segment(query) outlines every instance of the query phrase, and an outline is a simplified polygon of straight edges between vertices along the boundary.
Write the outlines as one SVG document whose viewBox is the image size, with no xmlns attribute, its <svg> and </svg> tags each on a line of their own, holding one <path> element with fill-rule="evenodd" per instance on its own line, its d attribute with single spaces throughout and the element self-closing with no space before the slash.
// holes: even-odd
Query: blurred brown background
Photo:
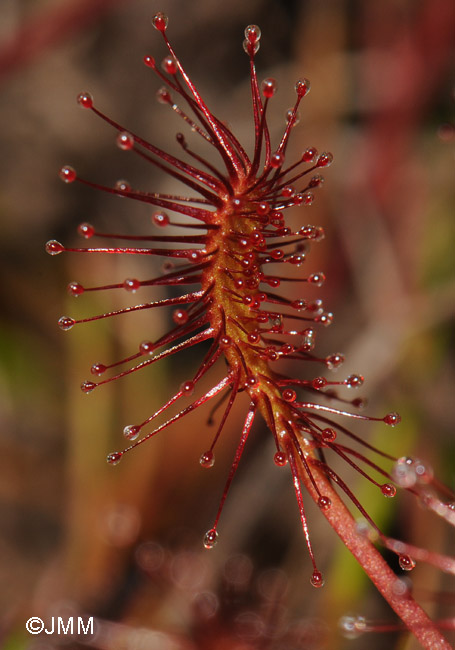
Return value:
<svg viewBox="0 0 455 650">
<path fill-rule="evenodd" d="M 163 433 L 113 468 L 106 465 L 105 454 L 123 446 L 122 427 L 144 420 L 195 370 L 198 353 L 171 360 L 85 396 L 78 390 L 94 362 L 109 363 L 136 350 L 138 342 L 163 334 L 170 315 L 131 315 L 61 331 L 55 323 L 62 313 L 81 318 L 135 302 L 121 291 L 69 299 L 64 288 L 71 279 L 87 285 L 120 282 L 126 277 L 154 277 L 160 265 L 143 260 L 65 255 L 52 259 L 44 251 L 44 243 L 52 237 L 73 245 L 77 223 L 89 220 L 102 230 L 141 232 L 149 222 L 149 208 L 58 181 L 57 170 L 69 162 L 86 178 L 108 184 L 125 177 L 140 189 L 176 190 L 148 166 L 116 149 L 112 130 L 76 105 L 75 96 L 84 89 L 93 93 L 100 110 L 158 145 L 176 151 L 174 134 L 184 125 L 154 98 L 160 83 L 140 61 L 148 52 L 160 60 L 166 50 L 149 20 L 158 9 L 170 15 L 169 37 L 208 104 L 248 146 L 252 140 L 248 62 L 241 45 L 246 24 L 259 24 L 263 35 L 257 63 L 259 77 L 276 76 L 280 88 L 271 110 L 271 135 L 280 138 L 286 109 L 294 102 L 294 81 L 303 75 L 312 81 L 312 91 L 304 102 L 292 145 L 296 155 L 309 146 L 334 152 L 335 160 L 314 205 L 292 217 L 326 227 L 327 239 L 314 247 L 304 271 L 324 270 L 328 278 L 325 289 L 315 292 L 335 314 L 335 324 L 318 338 L 321 355 L 340 350 L 349 357 L 341 373 L 362 372 L 371 415 L 399 409 L 404 421 L 396 430 L 364 426 L 354 429 L 391 454 L 424 456 L 444 481 L 454 488 L 453 318 L 455 303 L 454 250 L 453 3 L 449 0 L 334 1 L 262 0 L 224 2 L 165 0 L 156 5 L 143 1 L 3 0 L 0 10 L 0 191 L 2 295 L 0 378 L 0 644 L 7 649 L 75 647 L 150 649 L 283 649 L 416 647 L 398 632 L 347 641 L 337 632 L 338 617 L 351 612 L 376 622 L 395 619 L 312 505 L 308 507 L 312 538 L 327 585 L 317 592 L 309 586 L 309 563 L 288 472 L 274 467 L 272 437 L 256 426 L 220 522 L 220 541 L 213 553 L 203 552 L 201 538 L 211 526 L 238 437 L 245 403 L 239 403 L 217 447 L 217 464 L 204 472 L 197 461 L 213 437 L 202 412 Z M 450 543 L 446 527 L 403 497 L 387 503 L 355 475 L 349 484 L 385 532 L 447 553 Z M 83 615 L 97 616 L 96 637 L 82 640 L 27 635 L 24 622 L 31 616 Z M 453 603 L 444 577 L 419 566 L 412 575 L 415 590 L 435 617 L 446 615 Z M 137 301 L 162 294 L 144 291 Z"/>
</svg>

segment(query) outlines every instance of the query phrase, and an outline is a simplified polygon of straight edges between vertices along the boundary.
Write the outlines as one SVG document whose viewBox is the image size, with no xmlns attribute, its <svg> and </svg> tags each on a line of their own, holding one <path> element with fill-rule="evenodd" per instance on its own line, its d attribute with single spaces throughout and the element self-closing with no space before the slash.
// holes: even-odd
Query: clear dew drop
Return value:
<svg viewBox="0 0 455 650">
<path fill-rule="evenodd" d="M 62 330 L 67 331 L 69 330 L 75 325 L 76 321 L 70 317 L 62 316 L 58 321 L 58 325 Z"/>
<path fill-rule="evenodd" d="M 150 55 L 146 55 L 145 57 L 144 55 L 143 61 L 146 66 L 151 68 L 154 69 L 156 64 L 154 57 Z"/>
<path fill-rule="evenodd" d="M 187 311 L 186 310 L 181 308 L 178 308 L 173 311 L 172 316 L 173 321 L 177 324 L 184 324 L 189 320 L 189 316 Z"/>
<path fill-rule="evenodd" d="M 302 197 L 302 202 L 304 206 L 308 206 L 312 205 L 313 202 L 315 197 L 313 193 L 308 191 L 301 195 Z"/>
<path fill-rule="evenodd" d="M 275 153 L 271 156 L 270 165 L 272 168 L 277 169 L 281 167 L 283 165 L 284 161 L 284 155 L 280 153 Z"/>
<path fill-rule="evenodd" d="M 311 381 L 311 385 L 313 389 L 319 390 L 327 386 L 327 382 L 326 378 L 322 377 L 316 377 Z"/>
<path fill-rule="evenodd" d="M 91 108 L 93 105 L 93 96 L 88 92 L 81 92 L 77 97 L 77 103 L 83 108 Z"/>
<path fill-rule="evenodd" d="M 309 185 L 310 187 L 314 188 L 322 186 L 324 182 L 324 178 L 323 176 L 319 174 L 315 174 L 310 180 Z"/>
<path fill-rule="evenodd" d="M 255 43 L 255 42 L 260 40 L 261 36 L 261 30 L 258 25 L 252 24 L 250 25 L 249 25 L 245 28 L 244 33 L 245 38 L 248 42 Z"/>
<path fill-rule="evenodd" d="M 336 440 L 337 435 L 336 431 L 332 428 L 327 427 L 323 430 L 321 434 L 322 437 L 325 442 L 332 442 Z"/>
<path fill-rule="evenodd" d="M 257 211 L 259 215 L 264 216 L 268 215 L 271 211 L 271 207 L 269 203 L 264 201 L 260 203 L 259 203 L 257 207 Z"/>
<path fill-rule="evenodd" d="M 159 31 L 164 32 L 168 26 L 169 20 L 167 15 L 161 12 L 157 12 L 154 16 L 152 20 L 152 23 L 155 28 Z"/>
<path fill-rule="evenodd" d="M 388 498 L 392 498 L 396 496 L 396 487 L 389 483 L 385 483 L 380 488 L 383 495 Z"/>
<path fill-rule="evenodd" d="M 345 385 L 350 388 L 356 388 L 362 386 L 364 382 L 364 380 L 363 376 L 355 374 L 348 376 L 344 382 Z"/>
<path fill-rule="evenodd" d="M 271 98 L 276 92 L 277 88 L 277 84 L 275 79 L 271 78 L 267 78 L 262 81 L 261 85 L 261 89 L 264 97 L 269 98 Z"/>
<path fill-rule="evenodd" d="M 77 297 L 84 293 L 84 287 L 80 284 L 76 282 L 72 282 L 67 285 L 67 292 L 70 296 Z"/>
<path fill-rule="evenodd" d="M 324 584 L 324 580 L 323 575 L 319 570 L 315 569 L 312 574 L 311 579 L 310 577 L 310 582 L 313 587 L 319 588 L 323 586 Z"/>
<path fill-rule="evenodd" d="M 250 344 L 256 344 L 260 339 L 261 338 L 259 333 L 257 331 L 253 331 L 248 334 L 247 339 Z"/>
<path fill-rule="evenodd" d="M 319 315 L 315 317 L 314 321 L 326 327 L 330 326 L 333 322 L 334 317 L 332 312 L 324 312 Z"/>
<path fill-rule="evenodd" d="M 144 341 L 140 343 L 139 348 L 139 352 L 144 355 L 152 354 L 154 349 L 153 343 L 150 341 Z"/>
<path fill-rule="evenodd" d="M 116 142 L 117 146 L 122 150 L 127 151 L 133 149 L 134 145 L 134 138 L 129 132 L 123 131 L 125 132 L 121 132 L 117 135 Z"/>
<path fill-rule="evenodd" d="M 278 360 L 279 356 L 278 352 L 277 351 L 274 346 L 269 346 L 264 349 L 263 355 L 269 360 L 274 361 Z"/>
<path fill-rule="evenodd" d="M 195 385 L 193 381 L 186 381 L 181 384 L 180 389 L 183 393 L 187 395 L 191 395 L 194 391 Z"/>
<path fill-rule="evenodd" d="M 276 260 L 282 259 L 284 255 L 284 253 L 282 249 L 274 249 L 270 251 L 270 254 L 273 259 Z"/>
<path fill-rule="evenodd" d="M 133 441 L 137 439 L 140 433 L 140 426 L 134 425 L 128 425 L 124 427 L 123 432 L 124 437 L 131 441 Z"/>
<path fill-rule="evenodd" d="M 288 402 L 292 402 L 291 403 L 295 401 L 297 397 L 296 391 L 295 390 L 290 388 L 287 388 L 283 390 L 282 395 L 283 399 Z"/>
<path fill-rule="evenodd" d="M 50 255 L 56 255 L 62 253 L 64 250 L 64 246 L 59 242 L 55 240 L 51 240 L 46 243 L 45 248 L 46 252 Z"/>
<path fill-rule="evenodd" d="M 307 162 L 313 162 L 318 153 L 317 149 L 315 147 L 311 147 L 307 149 L 302 153 L 302 161 Z"/>
<path fill-rule="evenodd" d="M 322 152 L 316 161 L 316 165 L 319 167 L 326 167 L 331 165 L 333 161 L 333 154 L 329 152 Z"/>
<path fill-rule="evenodd" d="M 68 165 L 64 165 L 59 171 L 59 176 L 62 181 L 66 183 L 71 183 L 75 181 L 77 177 L 77 176 L 76 172 L 74 168 Z"/>
<path fill-rule="evenodd" d="M 212 528 L 204 535 L 203 544 L 205 548 L 210 550 L 211 549 L 217 544 L 218 538 L 218 534 L 216 530 L 217 529 Z"/>
<path fill-rule="evenodd" d="M 215 462 L 215 457 L 214 453 L 210 450 L 206 450 L 208 451 L 203 452 L 199 460 L 201 467 L 206 468 L 210 468 L 214 466 Z"/>
<path fill-rule="evenodd" d="M 123 287 L 126 291 L 134 293 L 141 287 L 141 282 L 137 279 L 133 278 L 131 279 L 126 279 L 123 283 Z"/>
<path fill-rule="evenodd" d="M 205 249 L 201 249 L 197 250 L 192 250 L 188 257 L 189 260 L 195 263 L 199 263 L 204 257 L 207 253 Z"/>
<path fill-rule="evenodd" d="M 290 108 L 286 110 L 285 115 L 285 119 L 287 124 L 291 124 L 292 127 L 297 126 L 301 120 L 299 111 L 294 112 L 294 108 Z"/>
<path fill-rule="evenodd" d="M 298 232 L 299 235 L 304 238 L 310 240 L 315 240 L 318 236 L 319 232 L 318 228 L 312 225 L 309 225 L 302 227 Z"/>
<path fill-rule="evenodd" d="M 90 239 L 95 233 L 95 229 L 94 226 L 88 223 L 82 223 L 78 225 L 77 231 L 79 235 L 86 239 Z"/>
<path fill-rule="evenodd" d="M 160 211 L 158 211 L 152 214 L 152 221 L 155 226 L 160 227 L 164 227 L 168 225 L 170 221 L 169 217 L 166 212 Z"/>
<path fill-rule="evenodd" d="M 103 364 L 99 363 L 97 363 L 91 366 L 91 374 L 98 376 L 102 375 L 107 370 L 107 366 Z"/>
<path fill-rule="evenodd" d="M 106 459 L 107 463 L 111 465 L 117 465 L 120 461 L 123 455 L 123 452 L 113 452 L 109 454 L 108 455 Z"/>
<path fill-rule="evenodd" d="M 243 47 L 244 51 L 248 54 L 250 54 L 250 52 L 254 55 L 257 53 L 260 48 L 260 44 L 259 40 L 252 42 L 247 39 L 246 38 L 243 42 Z"/>
<path fill-rule="evenodd" d="M 331 506 L 331 501 L 329 497 L 322 495 L 321 495 L 318 500 L 318 505 L 320 508 L 325 510 L 330 508 Z"/>
<path fill-rule="evenodd" d="M 287 456 L 284 452 L 280 451 L 279 451 L 274 454 L 274 462 L 276 466 L 281 467 L 282 467 L 286 465 L 288 461 Z"/>
<path fill-rule="evenodd" d="M 309 79 L 303 78 L 297 81 L 295 85 L 295 90 L 297 94 L 299 97 L 303 97 L 309 93 L 311 86 Z"/>
<path fill-rule="evenodd" d="M 164 105 L 169 104 L 173 104 L 173 101 L 170 93 L 167 88 L 163 86 L 156 92 L 156 98 L 158 102 L 159 103 Z"/>
<path fill-rule="evenodd" d="M 415 562 L 409 555 L 405 554 L 401 554 L 398 559 L 399 565 L 402 570 L 406 571 L 410 571 L 415 568 L 416 564 Z"/>
<path fill-rule="evenodd" d="M 259 385 L 259 381 L 257 377 L 252 375 L 250 375 L 246 377 L 244 385 L 245 389 L 254 389 L 258 387 Z"/>
<path fill-rule="evenodd" d="M 88 381 L 84 381 L 81 385 L 81 390 L 86 394 L 90 394 L 88 393 L 92 392 L 97 385 L 95 382 L 90 381 L 86 380 Z"/>
<path fill-rule="evenodd" d="M 383 419 L 384 422 L 389 426 L 393 427 L 397 425 L 401 422 L 401 417 L 398 413 L 394 412 L 391 412 L 386 415 Z"/>
<path fill-rule="evenodd" d="M 345 356 L 340 353 L 334 353 L 336 354 L 329 355 L 325 360 L 326 365 L 329 370 L 334 370 L 338 369 L 344 362 L 345 360 Z"/>
<path fill-rule="evenodd" d="M 173 56 L 168 55 L 162 60 L 161 65 L 163 71 L 170 75 L 175 75 L 177 72 L 178 68 L 175 60 Z"/>
<path fill-rule="evenodd" d="M 320 272 L 319 272 L 311 274 L 308 278 L 308 282 L 315 285 L 319 287 L 323 286 L 324 283 L 326 278 L 324 273 Z"/>
</svg>

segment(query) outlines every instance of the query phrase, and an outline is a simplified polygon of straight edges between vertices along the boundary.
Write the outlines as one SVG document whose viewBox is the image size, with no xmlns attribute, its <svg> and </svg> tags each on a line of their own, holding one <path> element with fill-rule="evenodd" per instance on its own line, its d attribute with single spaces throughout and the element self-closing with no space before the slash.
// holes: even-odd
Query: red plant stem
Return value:
<svg viewBox="0 0 455 650">
<path fill-rule="evenodd" d="M 378 590 L 422 645 L 429 650 L 452 650 L 450 645 L 417 602 L 409 595 L 403 596 L 395 593 L 394 588 L 397 577 L 370 541 L 357 532 L 354 519 L 334 489 L 321 469 L 312 464 L 311 471 L 316 480 L 321 492 L 331 498 L 331 507 L 327 509 L 320 509 L 322 513 L 373 582 Z M 313 499 L 317 503 L 319 496 L 316 492 L 307 472 L 303 468 L 292 441 L 289 437 L 285 443 L 287 453 L 293 455 L 299 470 L 299 477 Z"/>
</svg>

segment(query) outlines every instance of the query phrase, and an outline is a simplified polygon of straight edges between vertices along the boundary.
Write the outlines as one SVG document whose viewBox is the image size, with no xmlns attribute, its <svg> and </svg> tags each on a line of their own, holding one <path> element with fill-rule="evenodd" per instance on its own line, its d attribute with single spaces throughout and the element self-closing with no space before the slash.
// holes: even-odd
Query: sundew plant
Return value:
<svg viewBox="0 0 455 650">
<path fill-rule="evenodd" d="M 324 239 L 324 229 L 312 224 L 308 211 L 325 179 L 320 173 L 332 164 L 333 154 L 309 146 L 295 159 L 288 156 L 288 145 L 299 116 L 299 106 L 310 90 L 310 82 L 302 77 L 295 83 L 295 104 L 287 113 L 286 125 L 278 142 L 271 137 L 267 111 L 278 86 L 273 77 L 258 81 L 255 60 L 260 47 L 261 31 L 255 24 L 245 28 L 243 47 L 250 71 L 254 148 L 249 153 L 222 119 L 213 114 L 168 40 L 168 17 L 158 12 L 152 22 L 169 51 L 160 65 L 149 55 L 143 61 L 159 79 L 158 100 L 182 118 L 182 132 L 175 135 L 182 155 L 169 154 L 104 114 L 87 91 L 80 94 L 77 102 L 115 130 L 118 148 L 143 159 L 182 184 L 181 195 L 139 190 L 125 180 L 108 187 L 80 176 L 72 166 L 63 166 L 59 174 L 64 183 L 78 183 L 153 207 L 154 235 L 102 232 L 86 221 L 78 226 L 79 235 L 89 242 L 86 247 L 70 247 L 52 239 L 45 246 L 51 256 L 66 252 L 96 255 L 134 255 L 160 257 L 166 261 L 164 273 L 152 278 L 132 277 L 101 286 L 86 286 L 74 281 L 67 288 L 71 296 L 80 297 L 89 292 L 124 290 L 137 297 L 143 287 L 172 287 L 172 296 L 77 320 L 67 315 L 59 319 L 59 327 L 65 331 L 89 322 L 149 310 L 172 310 L 172 328 L 157 339 L 139 341 L 126 358 L 95 363 L 81 389 L 87 394 L 101 390 L 102 386 L 191 348 L 203 350 L 192 377 L 176 388 L 165 403 L 145 419 L 124 427 L 124 447 L 107 455 L 109 465 L 128 462 L 127 455 L 194 410 L 210 405 L 217 423 L 210 447 L 201 450 L 200 465 L 207 470 L 215 464 L 216 445 L 238 396 L 243 393 L 249 400 L 233 461 L 220 495 L 219 509 L 202 540 L 207 549 L 214 548 L 223 528 L 222 510 L 255 420 L 263 419 L 276 446 L 274 461 L 292 480 L 310 563 L 308 579 L 316 589 L 324 586 L 305 505 L 309 496 L 403 622 L 425 648 L 450 648 L 436 624 L 430 620 L 363 531 L 359 530 L 345 503 L 350 503 L 368 523 L 379 544 L 395 555 L 398 566 L 410 572 L 417 562 L 427 562 L 446 572 L 455 573 L 454 559 L 388 537 L 379 529 L 343 476 L 343 463 L 377 488 L 378 499 L 394 499 L 398 489 L 409 491 L 418 503 L 453 524 L 455 519 L 451 493 L 435 480 L 429 466 L 419 459 L 393 456 L 369 443 L 366 436 L 351 429 L 351 422 L 376 421 L 389 428 L 400 425 L 399 413 L 365 414 L 362 398 L 350 394 L 364 383 L 361 374 L 340 377 L 344 357 L 338 351 L 323 357 L 317 353 L 317 340 L 334 318 L 320 300 L 308 299 L 304 288 L 309 284 L 319 287 L 325 282 L 324 272 L 305 273 L 305 261 L 311 247 Z M 346 619 L 344 625 L 358 635 L 369 630 L 364 619 Z M 287 221 L 287 208 L 297 208 L 297 228 Z M 216 164 L 203 152 L 210 149 L 219 157 Z M 206 390 L 206 375 L 214 377 L 211 387 Z"/>
</svg>

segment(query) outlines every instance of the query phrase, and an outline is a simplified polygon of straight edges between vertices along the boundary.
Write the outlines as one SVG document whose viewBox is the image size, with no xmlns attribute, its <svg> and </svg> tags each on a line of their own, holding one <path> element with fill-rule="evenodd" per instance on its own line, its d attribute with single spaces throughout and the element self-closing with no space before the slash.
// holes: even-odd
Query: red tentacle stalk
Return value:
<svg viewBox="0 0 455 650">
<path fill-rule="evenodd" d="M 236 451 L 223 492 L 218 510 L 213 527 L 207 532 L 204 538 L 204 546 L 208 549 L 212 548 L 216 543 L 218 537 L 217 528 L 222 511 L 230 486 L 235 474 L 242 456 L 245 445 L 252 427 L 257 410 L 256 405 L 252 402 L 245 420 L 240 441 Z"/>
</svg>

